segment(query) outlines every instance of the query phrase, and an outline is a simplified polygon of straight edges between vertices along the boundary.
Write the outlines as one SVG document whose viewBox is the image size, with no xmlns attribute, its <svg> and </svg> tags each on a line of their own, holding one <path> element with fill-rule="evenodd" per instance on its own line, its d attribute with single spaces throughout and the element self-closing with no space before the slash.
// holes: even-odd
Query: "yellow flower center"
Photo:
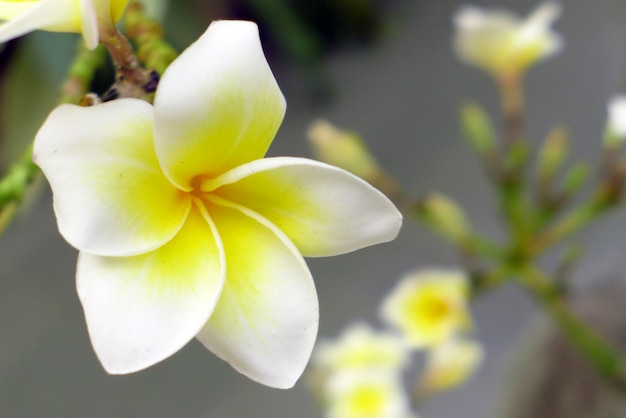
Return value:
<svg viewBox="0 0 626 418">
<path fill-rule="evenodd" d="M 421 297 L 415 298 L 409 305 L 410 316 L 420 322 L 426 322 L 431 323 L 440 321 L 450 315 L 452 309 L 448 301 L 434 295 L 421 295 Z"/>
<path fill-rule="evenodd" d="M 383 409 L 385 398 L 381 390 L 373 387 L 363 387 L 358 389 L 353 395 L 351 401 L 351 408 L 354 416 L 362 417 L 373 416 L 379 416 Z"/>
</svg>

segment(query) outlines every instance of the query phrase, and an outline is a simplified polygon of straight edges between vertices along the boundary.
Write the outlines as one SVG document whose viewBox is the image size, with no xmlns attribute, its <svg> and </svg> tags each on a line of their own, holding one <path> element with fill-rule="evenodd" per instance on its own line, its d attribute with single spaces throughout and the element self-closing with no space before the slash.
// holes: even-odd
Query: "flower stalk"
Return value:
<svg viewBox="0 0 626 418">
<path fill-rule="evenodd" d="M 559 289 L 541 270 L 531 264 L 521 267 L 519 272 L 520 282 L 533 293 L 556 322 L 564 334 L 572 344 L 592 365 L 602 377 L 622 391 L 626 391 L 626 356 L 621 352 L 617 350 L 578 317 L 570 308 L 563 298 Z"/>
</svg>

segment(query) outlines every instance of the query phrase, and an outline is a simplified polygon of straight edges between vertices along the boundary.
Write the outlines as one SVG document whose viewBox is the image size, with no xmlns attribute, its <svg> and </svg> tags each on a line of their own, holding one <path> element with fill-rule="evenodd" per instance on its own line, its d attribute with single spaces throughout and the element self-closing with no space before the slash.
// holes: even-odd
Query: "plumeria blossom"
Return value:
<svg viewBox="0 0 626 418">
<path fill-rule="evenodd" d="M 283 157 L 263 158 L 285 114 L 285 101 L 264 56 L 255 23 L 224 21 L 216 22 L 165 71 L 157 91 L 154 106 L 136 99 L 121 99 L 91 107 L 63 105 L 52 112 L 35 139 L 34 159 L 50 181 L 60 233 L 78 250 L 77 287 L 94 350 L 108 373 L 121 374 L 144 369 L 172 355 L 195 336 L 203 345 L 251 379 L 270 386 L 285 388 L 293 385 L 308 362 L 317 333 L 318 305 L 314 282 L 302 256 L 326 256 L 340 254 L 395 238 L 401 225 L 401 215 L 389 200 L 361 179 L 340 169 L 307 159 Z"/>
<path fill-rule="evenodd" d="M 389 332 L 376 331 L 365 323 L 359 322 L 348 327 L 336 341 L 326 340 L 320 342 L 314 353 L 313 362 L 316 366 L 336 371 L 341 370 L 353 370 L 378 368 L 388 370 L 400 370 L 408 363 L 409 350 L 404 340 Z"/>
<path fill-rule="evenodd" d="M 454 47 L 461 60 L 483 69 L 498 77 L 506 77 L 517 76 L 525 71 L 531 65 L 562 50 L 563 40 L 551 30 L 551 25 L 559 17 L 561 10 L 560 5 L 555 2 L 547 2 L 540 5 L 524 20 L 507 11 L 498 9 L 486 10 L 473 6 L 466 6 L 460 9 L 454 16 L 456 31 L 454 39 Z"/>
<path fill-rule="evenodd" d="M 427 356 L 426 367 L 418 385 L 418 390 L 424 394 L 429 394 L 449 389 L 454 387 L 468 380 L 482 363 L 484 356 L 483 347 L 477 342 L 468 338 L 453 337 L 429 350 Z"/>
<path fill-rule="evenodd" d="M 387 372 L 379 370 L 374 370 L 364 373 L 340 373 L 330 380 L 327 386 L 327 418 L 419 418 L 411 412 L 410 405 L 407 395 L 397 374 Z"/>
<path fill-rule="evenodd" d="M 308 382 L 321 398 L 325 400 L 328 381 L 338 374 L 347 373 L 370 373 L 375 370 L 387 373 L 394 373 L 399 375 L 404 367 L 409 363 L 409 347 L 403 339 L 392 333 L 377 331 L 364 322 L 358 322 L 348 327 L 336 341 L 327 339 L 319 342 L 313 353 Z"/>
<path fill-rule="evenodd" d="M 450 338 L 460 331 L 467 329 L 471 326 L 471 318 L 468 310 L 467 303 L 469 289 L 467 275 L 460 270 L 450 269 L 433 269 L 415 271 L 405 276 L 382 302 L 380 313 L 383 321 L 400 332 L 414 348 L 420 348 L 436 345 Z"/>
<path fill-rule="evenodd" d="M 86 45 L 89 49 L 93 49 L 98 45 L 99 33 L 111 27 L 120 19 L 129 0 L 34 0 L 30 1 L 16 0 L 8 1 L 0 1 L 0 23 L 0 38 L 0 42 L 5 42 L 35 30 L 41 30 L 57 32 L 69 32 L 82 34 Z"/>
</svg>

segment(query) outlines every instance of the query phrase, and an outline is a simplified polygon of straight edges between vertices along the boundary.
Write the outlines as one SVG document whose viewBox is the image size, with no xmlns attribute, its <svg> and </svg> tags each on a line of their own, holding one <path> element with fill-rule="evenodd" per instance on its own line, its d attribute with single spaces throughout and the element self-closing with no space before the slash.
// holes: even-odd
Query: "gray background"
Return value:
<svg viewBox="0 0 626 418">
<path fill-rule="evenodd" d="M 322 416 L 302 380 L 291 391 L 268 389 L 245 379 L 194 341 L 170 359 L 143 372 L 127 376 L 108 376 L 100 367 L 91 349 L 74 287 L 76 253 L 57 234 L 49 192 L 46 185 L 42 194 L 0 241 L 0 417 L 165 417 L 264 418 L 285 417 L 310 418 Z M 302 70 L 284 63 L 271 64 L 288 102 L 287 115 L 269 154 L 310 156 L 304 135 L 310 121 L 320 116 L 362 133 L 382 163 L 415 196 L 437 189 L 462 201 L 475 226 L 497 236 L 497 214 L 481 170 L 457 131 L 457 105 L 467 98 L 477 99 L 496 115 L 499 100 L 489 77 L 457 61 L 450 48 L 452 14 L 463 2 L 435 0 L 397 3 L 392 26 L 373 48 L 336 51 L 324 65 L 337 90 L 336 100 L 325 107 L 313 107 L 308 99 L 309 87 L 302 83 Z M 564 124 L 571 129 L 574 157 L 596 162 L 607 99 L 621 89 L 626 90 L 624 63 L 626 48 L 626 2 L 616 0 L 596 0 L 592 2 L 564 2 L 564 14 L 555 26 L 567 42 L 563 53 L 531 70 L 527 78 L 528 132 L 536 143 L 554 124 Z M 383 295 L 391 288 L 399 276 L 413 268 L 434 265 L 455 265 L 455 254 L 431 234 L 408 219 L 397 241 L 335 258 L 314 259 L 309 261 L 318 289 L 321 315 L 320 336 L 334 336 L 355 319 L 364 318 L 376 325 L 376 309 Z M 493 411 L 504 385 L 518 381 L 507 373 L 511 348 L 523 341 L 523 330 L 536 309 L 533 301 L 513 286 L 505 286 L 473 303 L 479 340 L 487 347 L 487 363 L 469 384 L 433 399 L 419 410 L 424 417 L 487 417 Z M 622 274 L 626 217 L 617 213 L 584 234 L 587 256 L 575 275 L 576 288 L 583 290 Z M 475 1 L 481 5 L 499 4 L 526 14 L 535 2 L 511 0 L 497 2 Z"/>
</svg>

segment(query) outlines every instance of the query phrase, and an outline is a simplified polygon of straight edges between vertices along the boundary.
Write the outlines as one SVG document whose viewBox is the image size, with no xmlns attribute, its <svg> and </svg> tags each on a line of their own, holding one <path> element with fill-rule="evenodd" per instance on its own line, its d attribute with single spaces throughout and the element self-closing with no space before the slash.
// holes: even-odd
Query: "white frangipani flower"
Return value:
<svg viewBox="0 0 626 418">
<path fill-rule="evenodd" d="M 454 38 L 454 48 L 460 59 L 470 64 L 481 68 L 498 77 L 517 76 L 522 73 L 531 65 L 539 60 L 553 55 L 562 49 L 563 42 L 560 36 L 552 31 L 551 26 L 561 13 L 561 6 L 555 2 L 545 2 L 540 5 L 524 20 L 506 10 L 495 9 L 487 10 L 474 6 L 464 6 L 455 14 L 454 19 L 456 30 Z"/>
<path fill-rule="evenodd" d="M 332 377 L 327 384 L 326 388 L 327 405 L 326 418 L 419 418 L 411 410 L 409 400 L 401 381 L 397 373 L 392 373 L 382 370 L 371 370 L 354 373 L 340 373 Z"/>
<path fill-rule="evenodd" d="M 120 19 L 129 0 L 36 0 L 30 1 L 12 0 L 0 2 L 0 25 L 0 42 L 5 42 L 36 30 L 41 30 L 57 32 L 69 32 L 82 34 L 86 45 L 90 49 L 94 49 L 98 44 L 99 34 L 105 29 L 111 27 Z"/>
<path fill-rule="evenodd" d="M 470 328 L 472 323 L 467 303 L 469 291 L 469 281 L 465 272 L 457 269 L 429 268 L 407 274 L 384 299 L 380 308 L 381 319 L 387 324 L 400 332 L 412 347 L 417 348 L 429 347 L 439 344 L 455 335 L 460 331 Z"/>
<path fill-rule="evenodd" d="M 343 170 L 307 159 L 283 157 L 263 158 L 283 118 L 286 104 L 262 51 L 257 26 L 250 22 L 221 21 L 214 24 L 167 69 L 157 90 L 154 106 L 136 99 L 122 99 L 87 108 L 64 104 L 52 112 L 35 139 L 34 158 L 51 184 L 59 230 L 69 243 L 80 250 L 77 271 L 77 287 L 94 349 L 107 372 L 119 374 L 141 370 L 169 357 L 196 336 L 207 348 L 255 381 L 279 388 L 291 387 L 301 374 L 310 357 L 318 327 L 318 305 L 314 283 L 302 256 L 329 256 L 394 239 L 401 225 L 401 215 L 389 200 L 365 182 Z"/>
<path fill-rule="evenodd" d="M 403 339 L 390 332 L 376 331 L 364 322 L 358 322 L 347 328 L 337 340 L 328 340 L 320 341 L 315 351 L 313 361 L 317 367 L 335 372 L 368 369 L 378 369 L 400 371 L 408 362 L 409 348 Z"/>
</svg>

